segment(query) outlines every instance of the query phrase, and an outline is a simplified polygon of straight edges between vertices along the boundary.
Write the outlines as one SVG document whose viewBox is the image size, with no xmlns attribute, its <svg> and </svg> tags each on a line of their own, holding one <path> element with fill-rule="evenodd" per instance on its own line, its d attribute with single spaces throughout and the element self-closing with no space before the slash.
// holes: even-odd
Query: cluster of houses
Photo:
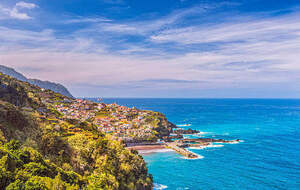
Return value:
<svg viewBox="0 0 300 190">
<path fill-rule="evenodd" d="M 99 112 L 104 114 L 95 116 L 95 124 L 99 125 L 98 129 L 106 133 L 110 133 L 115 136 L 122 140 L 128 141 L 136 139 L 148 139 L 153 137 L 153 127 L 147 119 L 151 114 L 146 111 L 142 111 L 135 108 L 130 108 L 122 106 L 115 104 L 106 104 L 104 108 L 102 108 L 103 112 Z"/>
<path fill-rule="evenodd" d="M 77 99 L 73 100 L 65 99 L 64 101 L 52 103 L 52 106 L 58 111 L 63 114 L 63 117 L 69 119 L 76 119 L 82 121 L 88 120 L 93 123 L 97 126 L 99 131 L 111 134 L 113 136 L 118 138 L 119 140 L 130 141 L 137 139 L 142 140 L 146 139 L 148 140 L 155 136 L 154 135 L 153 125 L 151 125 L 151 111 L 144 111 L 136 109 L 135 107 L 131 108 L 114 104 L 97 103 L 87 100 Z"/>
<path fill-rule="evenodd" d="M 71 101 L 67 99 L 65 99 L 65 100 L 61 102 L 57 102 L 54 106 L 55 107 L 57 111 L 61 112 L 64 116 L 65 118 L 72 119 L 76 119 L 81 121 L 85 121 L 94 118 L 96 113 L 96 109 L 94 108 L 99 108 L 96 106 L 90 101 L 78 99 Z M 101 108 L 101 106 L 98 107 Z"/>
</svg>

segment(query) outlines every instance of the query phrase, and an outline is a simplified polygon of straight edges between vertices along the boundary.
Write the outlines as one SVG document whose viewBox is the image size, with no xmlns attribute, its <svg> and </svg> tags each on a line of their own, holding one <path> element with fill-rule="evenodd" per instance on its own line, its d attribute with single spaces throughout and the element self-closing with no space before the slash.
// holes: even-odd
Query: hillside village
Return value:
<svg viewBox="0 0 300 190">
<path fill-rule="evenodd" d="M 66 98 L 62 101 L 54 101 L 46 98 L 43 102 L 47 105 L 58 111 L 58 115 L 61 119 L 70 120 L 70 119 L 77 120 L 81 122 L 87 121 L 93 123 L 98 129 L 100 131 L 111 135 L 120 141 L 130 142 L 145 141 L 155 141 L 158 139 L 159 133 L 156 129 L 161 121 L 158 116 L 163 116 L 160 113 L 151 111 L 140 110 L 135 107 L 131 108 L 115 104 L 96 103 L 89 100 L 76 99 L 72 99 Z M 171 133 L 171 127 L 170 130 Z"/>
<path fill-rule="evenodd" d="M 42 120 L 46 121 L 53 127 L 57 129 L 72 125 L 74 126 L 72 130 L 73 132 L 80 131 L 79 125 L 88 125 L 94 129 L 96 128 L 99 132 L 103 132 L 110 135 L 115 139 L 126 143 L 145 142 L 155 142 L 159 139 L 168 137 L 175 125 L 169 122 L 163 114 L 158 112 L 144 110 L 140 110 L 134 107 L 130 108 L 113 103 L 113 104 L 98 103 L 84 99 L 78 99 L 67 97 L 53 91 L 28 84 L 25 81 L 27 94 L 25 95 L 32 99 L 22 105 L 22 109 L 32 112 L 36 112 Z M 11 79 L 4 77 L 2 83 L 4 91 L 9 90 L 8 87 Z"/>
</svg>

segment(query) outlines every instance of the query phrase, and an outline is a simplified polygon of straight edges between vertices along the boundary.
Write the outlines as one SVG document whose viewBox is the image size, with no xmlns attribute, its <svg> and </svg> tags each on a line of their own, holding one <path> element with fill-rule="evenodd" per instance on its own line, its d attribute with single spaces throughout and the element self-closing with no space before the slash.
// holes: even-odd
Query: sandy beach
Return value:
<svg viewBox="0 0 300 190">
<path fill-rule="evenodd" d="M 146 150 L 152 150 L 161 149 L 165 149 L 165 146 L 163 145 L 139 145 L 141 146 L 137 146 L 127 147 L 127 149 L 132 150 L 139 150 L 137 151 Z"/>
</svg>

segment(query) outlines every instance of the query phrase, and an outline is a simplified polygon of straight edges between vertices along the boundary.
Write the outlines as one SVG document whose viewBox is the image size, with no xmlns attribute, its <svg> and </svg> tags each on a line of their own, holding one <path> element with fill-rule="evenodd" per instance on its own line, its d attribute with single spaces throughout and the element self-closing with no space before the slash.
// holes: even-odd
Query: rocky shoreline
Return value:
<svg viewBox="0 0 300 190">
<path fill-rule="evenodd" d="M 202 148 L 210 146 L 214 143 L 225 143 L 229 144 L 238 143 L 241 141 L 239 139 L 233 140 L 218 139 L 210 138 L 202 138 L 188 139 L 184 139 L 183 135 L 190 134 L 188 135 L 199 134 L 200 132 L 201 131 L 190 129 L 180 129 L 176 128 L 176 130 L 173 129 L 171 134 L 167 136 L 164 136 L 160 142 L 153 143 L 149 143 L 143 142 L 144 143 L 127 144 L 127 149 L 141 151 L 145 151 L 161 149 L 171 149 L 182 155 L 186 158 L 191 159 L 195 159 L 199 158 L 199 155 L 188 150 L 185 148 L 196 147 Z"/>
<path fill-rule="evenodd" d="M 178 135 L 189 134 L 195 134 L 200 133 L 200 131 L 191 129 L 192 128 L 187 129 L 183 129 L 179 128 L 175 130 L 173 130 L 173 133 Z"/>
</svg>

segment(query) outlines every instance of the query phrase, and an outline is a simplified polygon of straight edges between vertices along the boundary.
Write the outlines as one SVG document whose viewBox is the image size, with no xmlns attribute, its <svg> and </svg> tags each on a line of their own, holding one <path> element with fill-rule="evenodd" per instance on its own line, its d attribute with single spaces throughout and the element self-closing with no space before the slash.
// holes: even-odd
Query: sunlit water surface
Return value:
<svg viewBox="0 0 300 190">
<path fill-rule="evenodd" d="M 264 99 L 104 99 L 104 103 L 111 103 L 115 102 L 121 105 L 134 106 L 141 109 L 154 110 L 164 113 L 170 121 L 176 124 L 191 124 L 191 128 L 205 132 L 202 137 L 209 137 L 227 139 L 242 139 L 244 142 L 237 144 L 226 144 L 223 146 L 217 146 L 204 149 L 192 149 L 192 151 L 204 157 L 202 159 L 192 160 L 188 160 L 173 152 L 161 152 L 143 155 L 147 163 L 150 172 L 154 178 L 156 189 L 189 189 L 193 190 L 202 189 L 255 189 L 259 190 L 268 189 L 300 189 L 300 100 Z"/>
</svg>

